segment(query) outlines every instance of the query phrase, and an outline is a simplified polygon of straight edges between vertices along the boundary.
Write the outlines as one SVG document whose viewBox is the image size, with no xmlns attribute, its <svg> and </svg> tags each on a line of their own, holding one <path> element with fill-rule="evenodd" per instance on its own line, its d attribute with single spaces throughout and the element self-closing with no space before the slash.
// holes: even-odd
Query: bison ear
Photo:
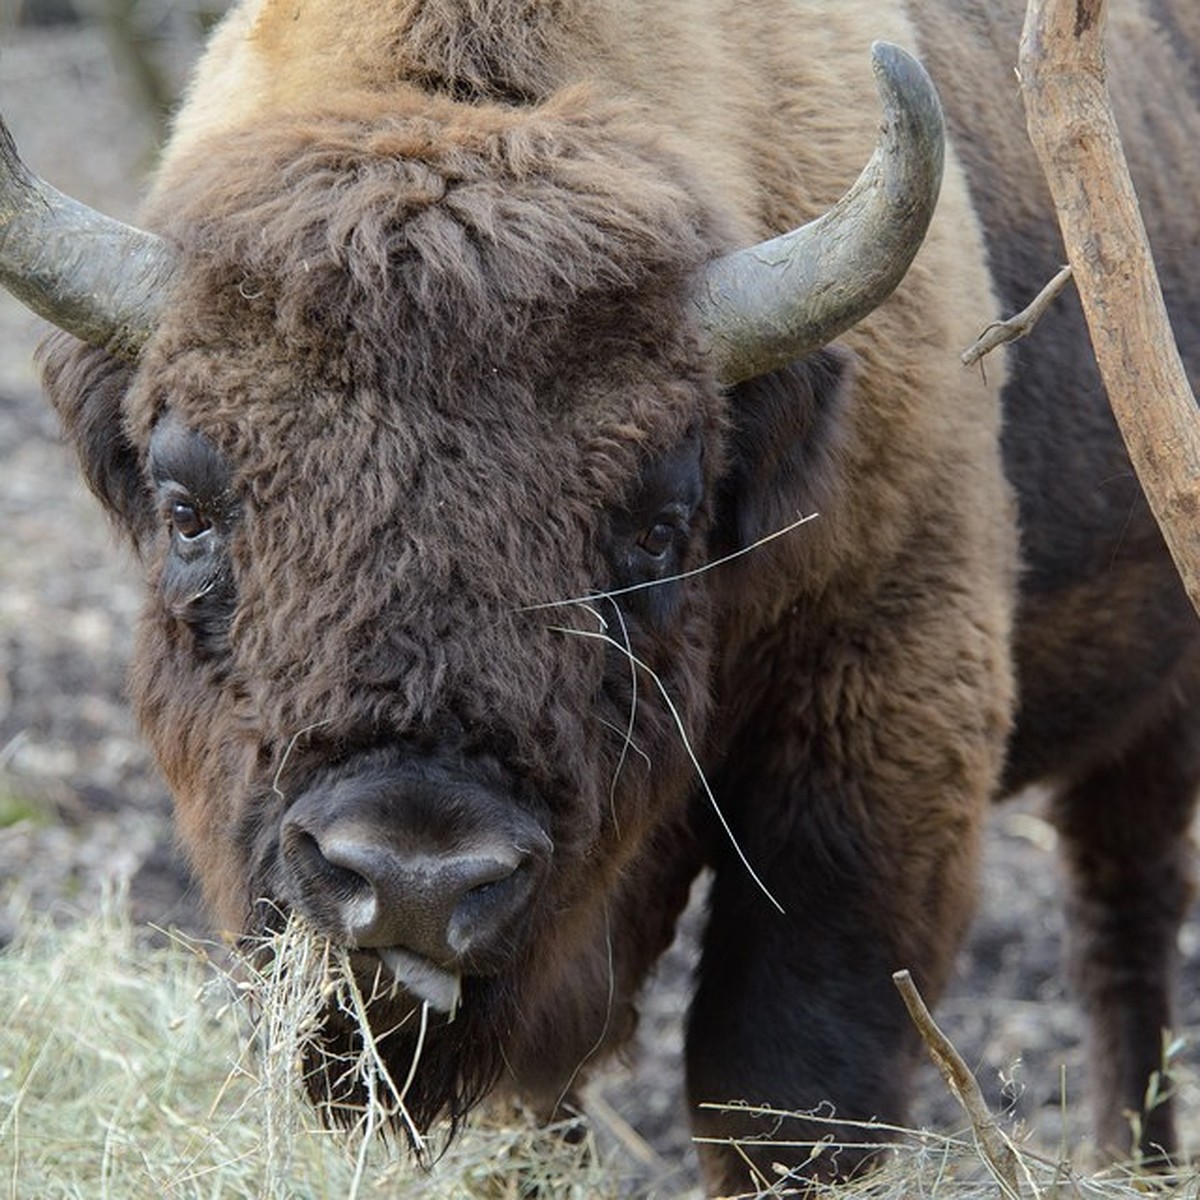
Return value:
<svg viewBox="0 0 1200 1200">
<path fill-rule="evenodd" d="M 103 351 L 86 346 L 67 335 L 58 333 L 50 335 L 38 352 L 44 388 L 78 457 L 86 482 L 121 529 L 137 546 L 151 528 L 153 508 L 137 452 L 125 433 L 123 403 L 134 373 L 134 366 Z"/>
<path fill-rule="evenodd" d="M 712 553 L 716 557 L 735 553 L 819 510 L 836 485 L 838 442 L 854 374 L 853 354 L 837 346 L 828 346 L 807 359 L 740 384 L 730 392 L 731 431 L 727 469 L 718 487 Z"/>
</svg>

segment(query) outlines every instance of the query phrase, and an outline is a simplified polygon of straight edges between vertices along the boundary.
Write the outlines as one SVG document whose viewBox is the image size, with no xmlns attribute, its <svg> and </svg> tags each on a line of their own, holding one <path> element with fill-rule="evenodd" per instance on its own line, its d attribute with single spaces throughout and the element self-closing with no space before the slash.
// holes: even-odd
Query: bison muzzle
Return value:
<svg viewBox="0 0 1200 1200">
<path fill-rule="evenodd" d="M 345 766 L 319 772 L 285 812 L 280 831 L 281 897 L 317 927 L 351 946 L 376 950 L 399 981 L 440 1009 L 449 1010 L 450 980 L 462 974 L 493 975 L 511 958 L 527 912 L 550 864 L 552 842 L 540 823 L 513 802 L 513 781 L 427 762 L 397 749 L 364 754 Z"/>
</svg>

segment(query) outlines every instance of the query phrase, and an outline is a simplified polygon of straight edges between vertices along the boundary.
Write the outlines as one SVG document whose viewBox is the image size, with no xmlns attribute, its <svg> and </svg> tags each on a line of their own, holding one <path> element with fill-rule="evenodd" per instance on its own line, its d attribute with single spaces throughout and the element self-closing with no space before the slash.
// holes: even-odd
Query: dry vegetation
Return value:
<svg viewBox="0 0 1200 1200">
<path fill-rule="evenodd" d="M 476 1121 L 426 1170 L 378 1130 L 403 1112 L 404 1081 L 378 1076 L 370 1047 L 343 1067 L 371 1081 L 374 1100 L 348 1135 L 323 1131 L 302 1094 L 299 1063 L 321 1007 L 330 1002 L 360 1012 L 365 999 L 327 943 L 293 927 L 284 932 L 269 965 L 259 968 L 239 958 L 229 971 L 216 968 L 205 946 L 180 938 L 149 938 L 129 921 L 122 898 L 107 898 L 94 915 L 63 925 L 30 918 L 0 960 L 0 1108 L 0 1195 L 78 1200 L 178 1197 L 212 1200 L 393 1196 L 498 1200 L 530 1196 L 597 1200 L 624 1195 L 682 1199 L 695 1191 L 629 1184 L 622 1161 L 598 1150 L 591 1135 L 577 1141 L 518 1116 Z M 1152 1191 L 1166 1199 L 1200 1197 L 1200 1174 L 1145 1180 L 1118 1170 L 1097 1177 L 1079 1173 L 1063 1158 L 1041 1156 L 1012 1141 L 1002 1122 L 994 1128 L 1012 1149 L 1012 1174 L 997 1170 L 994 1157 L 965 1122 L 965 1131 L 948 1135 L 863 1123 L 862 1141 L 891 1147 L 889 1164 L 865 1180 L 821 1191 L 851 1200 L 889 1200 L 917 1196 L 943 1200 L 981 1200 L 1005 1196 L 1131 1199 Z M 791 1195 L 784 1181 L 762 1181 L 769 1195 Z M 833 1142 L 812 1148 L 826 1162 L 839 1153 Z"/>
<path fill-rule="evenodd" d="M 221 1200 L 390 1196 L 515 1198 L 539 1187 L 538 1195 L 596 1200 L 616 1195 L 619 1176 L 592 1154 L 590 1141 L 575 1144 L 518 1118 L 499 1126 L 475 1125 L 427 1172 L 382 1138 L 362 1136 L 364 1127 L 338 1137 L 322 1130 L 299 1088 L 298 1055 L 330 986 L 353 1004 L 326 945 L 293 932 L 286 935 L 287 973 L 248 974 L 244 963 L 231 975 L 215 969 L 202 947 L 180 939 L 148 939 L 128 921 L 121 901 L 107 901 L 96 915 L 63 926 L 26 920 L 21 937 L 0 958 L 0 1011 L 8 1016 L 0 1030 L 0 1195 L 15 1198 L 158 1200 L 169 1197 Z M 381 1090 L 377 1107 L 362 1118 L 368 1130 L 399 1098 Z"/>
</svg>

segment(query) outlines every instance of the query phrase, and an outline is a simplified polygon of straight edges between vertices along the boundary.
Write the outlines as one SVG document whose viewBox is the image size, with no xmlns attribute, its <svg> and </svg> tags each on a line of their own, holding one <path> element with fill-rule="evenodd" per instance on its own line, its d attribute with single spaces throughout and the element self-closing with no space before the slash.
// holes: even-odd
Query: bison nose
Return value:
<svg viewBox="0 0 1200 1200">
<path fill-rule="evenodd" d="M 392 845 L 386 830 L 339 820 L 322 828 L 301 810 L 286 817 L 282 830 L 282 858 L 300 910 L 322 929 L 359 948 L 401 948 L 439 964 L 476 973 L 493 972 L 504 959 L 535 890 L 540 873 L 537 855 L 502 840 L 453 851 Z"/>
</svg>

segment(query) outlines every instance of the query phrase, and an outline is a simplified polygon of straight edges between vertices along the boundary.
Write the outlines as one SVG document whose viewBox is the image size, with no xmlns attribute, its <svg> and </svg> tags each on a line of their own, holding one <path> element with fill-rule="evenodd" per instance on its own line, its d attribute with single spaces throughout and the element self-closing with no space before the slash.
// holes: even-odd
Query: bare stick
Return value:
<svg viewBox="0 0 1200 1200">
<path fill-rule="evenodd" d="M 1029 133 L 1049 185 L 1105 387 L 1135 469 L 1192 602 L 1200 610 L 1200 420 L 1169 322 L 1108 95 L 1104 59 L 1105 0 L 1029 0 L 1019 53 L 1018 68 Z"/>
<path fill-rule="evenodd" d="M 970 367 L 1001 345 L 1015 341 L 1029 334 L 1051 303 L 1056 299 L 1072 276 L 1072 269 L 1069 265 L 1063 267 L 1045 286 L 1028 306 L 1008 319 L 990 324 L 979 338 L 960 355 L 964 366 Z"/>
<path fill-rule="evenodd" d="M 1019 1200 L 1022 1194 L 1016 1156 L 987 1105 L 977 1081 L 951 1042 L 936 1024 L 907 969 L 893 973 L 893 980 L 903 999 L 911 1018 L 948 1087 L 963 1108 L 970 1122 L 979 1149 L 1002 1188 L 1014 1200 Z"/>
</svg>

